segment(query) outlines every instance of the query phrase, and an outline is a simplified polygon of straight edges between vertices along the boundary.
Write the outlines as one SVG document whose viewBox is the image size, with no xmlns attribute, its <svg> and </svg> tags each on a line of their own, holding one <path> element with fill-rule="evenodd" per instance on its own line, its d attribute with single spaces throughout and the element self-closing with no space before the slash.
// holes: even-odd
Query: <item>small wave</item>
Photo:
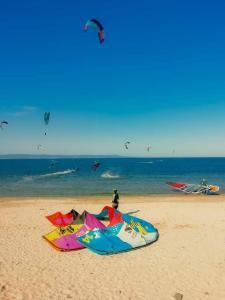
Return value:
<svg viewBox="0 0 225 300">
<path fill-rule="evenodd" d="M 108 171 L 103 173 L 102 173 L 101 177 L 104 178 L 106 178 L 113 179 L 121 177 L 117 174 L 112 174 L 112 173 Z"/>
<path fill-rule="evenodd" d="M 78 170 L 74 169 L 67 169 L 69 170 L 60 171 L 51 173 L 47 173 L 42 175 L 24 176 L 23 179 L 25 182 L 29 182 L 35 180 L 37 180 L 43 178 L 54 177 L 67 175 L 73 173 L 74 173 Z"/>
<path fill-rule="evenodd" d="M 148 164 L 153 164 L 155 162 L 151 161 L 142 161 L 144 162 L 139 162 L 137 163 Z"/>
<path fill-rule="evenodd" d="M 51 177 L 60 176 L 67 175 L 73 173 L 77 172 L 76 171 L 75 169 L 69 169 L 67 170 L 61 171 L 50 173 L 44 174 L 37 177 L 42 178 Z"/>
</svg>

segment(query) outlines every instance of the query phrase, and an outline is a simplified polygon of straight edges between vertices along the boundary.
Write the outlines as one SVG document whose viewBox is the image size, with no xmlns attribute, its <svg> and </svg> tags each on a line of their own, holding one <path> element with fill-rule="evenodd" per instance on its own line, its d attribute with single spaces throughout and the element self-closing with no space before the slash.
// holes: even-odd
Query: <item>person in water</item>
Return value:
<svg viewBox="0 0 225 300">
<path fill-rule="evenodd" d="M 119 195 L 117 190 L 115 188 L 113 191 L 114 195 L 113 193 L 112 207 L 116 209 L 118 209 L 119 205 Z"/>
<path fill-rule="evenodd" d="M 100 162 L 99 161 L 95 161 L 93 165 L 92 166 L 92 170 L 95 171 L 100 167 Z"/>
</svg>

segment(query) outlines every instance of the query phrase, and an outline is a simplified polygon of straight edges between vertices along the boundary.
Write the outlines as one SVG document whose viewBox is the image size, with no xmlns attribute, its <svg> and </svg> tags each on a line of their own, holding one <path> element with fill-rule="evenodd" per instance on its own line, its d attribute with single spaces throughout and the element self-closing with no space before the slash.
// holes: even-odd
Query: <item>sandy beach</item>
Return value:
<svg viewBox="0 0 225 300">
<path fill-rule="evenodd" d="M 6 300 L 53 299 L 148 299 L 156 300 L 179 299 L 177 294 L 182 294 L 185 300 L 225 299 L 225 196 L 203 196 L 179 195 L 175 196 L 155 196 L 121 197 L 120 211 L 125 212 L 140 210 L 135 215 L 150 222 L 158 228 L 160 236 L 159 240 L 151 245 L 134 251 L 108 256 L 99 256 L 86 249 L 78 251 L 66 252 L 60 252 L 53 249 L 41 236 L 54 228 L 44 216 L 57 211 L 67 212 L 73 208 L 81 212 L 84 209 L 94 213 L 99 212 L 104 205 L 110 203 L 110 197 L 62 198 L 1 198 L 0 203 L 1 216 L 0 225 L 0 299 Z"/>
</svg>

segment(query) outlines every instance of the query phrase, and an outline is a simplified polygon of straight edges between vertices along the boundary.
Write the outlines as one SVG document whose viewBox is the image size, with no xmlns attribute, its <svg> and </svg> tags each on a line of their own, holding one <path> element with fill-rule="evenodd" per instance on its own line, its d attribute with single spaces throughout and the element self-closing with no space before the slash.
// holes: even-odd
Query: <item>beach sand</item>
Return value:
<svg viewBox="0 0 225 300">
<path fill-rule="evenodd" d="M 84 209 L 94 213 L 98 213 L 105 204 L 110 204 L 110 197 L 64 198 L 1 198 L 0 203 L 0 299 L 6 300 L 73 299 L 141 299 L 160 300 L 179 299 L 179 294 L 183 295 L 184 300 L 216 299 L 221 300 L 225 299 L 225 196 L 204 196 L 179 195 L 175 196 L 165 196 L 121 197 L 120 211 L 125 212 L 139 210 L 135 215 L 152 223 L 158 228 L 160 236 L 158 241 L 151 245 L 134 251 L 108 256 L 97 255 L 86 249 L 78 251 L 66 252 L 60 252 L 53 249 L 41 236 L 54 228 L 48 221 L 45 216 L 59 210 L 65 213 L 74 208 L 80 212 Z"/>
</svg>

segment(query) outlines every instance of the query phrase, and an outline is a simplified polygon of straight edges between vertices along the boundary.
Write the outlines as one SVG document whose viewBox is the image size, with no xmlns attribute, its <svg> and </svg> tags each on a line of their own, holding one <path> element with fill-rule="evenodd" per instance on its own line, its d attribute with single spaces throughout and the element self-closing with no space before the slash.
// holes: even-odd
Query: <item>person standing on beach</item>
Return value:
<svg viewBox="0 0 225 300">
<path fill-rule="evenodd" d="M 118 209 L 119 205 L 119 195 L 117 190 L 115 188 L 113 191 L 114 195 L 113 193 L 112 207 L 116 209 Z"/>
</svg>

